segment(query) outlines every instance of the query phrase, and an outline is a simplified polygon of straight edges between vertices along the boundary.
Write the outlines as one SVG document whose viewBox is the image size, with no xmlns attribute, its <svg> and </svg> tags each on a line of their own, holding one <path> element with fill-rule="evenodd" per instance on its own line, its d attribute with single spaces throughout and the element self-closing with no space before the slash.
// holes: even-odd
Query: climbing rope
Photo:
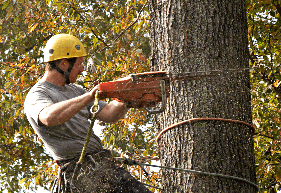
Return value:
<svg viewBox="0 0 281 193">
<path fill-rule="evenodd" d="M 84 159 L 86 152 L 87 147 L 91 136 L 94 124 L 96 117 L 97 112 L 99 107 L 98 104 L 99 99 L 98 90 L 97 90 L 95 94 L 95 99 L 94 104 L 91 110 L 91 111 L 93 115 L 91 119 L 91 121 L 90 125 L 88 129 L 88 131 L 82 152 L 79 160 L 78 163 L 82 163 Z"/>
<path fill-rule="evenodd" d="M 203 175 L 220 177 L 233 180 L 237 180 L 251 185 L 257 189 L 259 189 L 259 187 L 254 183 L 248 180 L 234 176 L 227 175 L 214 173 L 199 171 L 188 169 L 175 168 L 171 167 L 154 165 L 142 163 L 138 163 L 138 165 L 148 166 L 152 167 L 156 167 L 164 169 L 168 169 L 182 171 L 197 174 Z M 177 126 L 187 123 L 189 123 L 197 121 L 220 121 L 225 122 L 236 123 L 245 125 L 254 130 L 254 129 L 253 125 L 243 121 L 237 120 L 228 119 L 218 118 L 192 118 L 194 119 L 190 119 L 183 121 L 179 122 L 168 127 L 162 130 L 157 136 L 155 140 L 157 142 L 163 134 L 164 133 L 176 127 Z"/>
<path fill-rule="evenodd" d="M 91 119 L 91 121 L 86 138 L 79 160 L 76 164 L 73 174 L 71 179 L 70 186 L 71 193 L 72 193 L 73 179 L 77 179 L 78 175 L 78 171 L 80 171 L 85 157 L 88 144 L 92 133 L 92 128 L 93 130 L 94 123 L 96 119 L 96 115 L 98 111 L 99 108 L 98 103 L 99 100 L 98 89 L 95 94 L 95 99 L 94 104 L 91 110 L 91 111 L 93 115 Z"/>
<path fill-rule="evenodd" d="M 212 176 L 224 178 L 234 180 L 240 181 L 248 184 L 256 188 L 257 189 L 259 189 L 259 187 L 254 183 L 250 181 L 239 177 L 227 175 L 214 173 L 200 171 L 188 169 L 177 168 L 165 166 L 154 165 L 143 163 L 138 162 L 134 160 L 127 158 L 123 158 L 115 157 L 114 160 L 120 163 L 124 163 L 128 165 L 137 165 L 142 166 L 141 168 L 147 173 L 143 168 L 144 168 L 143 166 L 157 167 L 163 169 L 168 169 L 180 171 L 191 173 L 208 176 Z M 149 185 L 148 186 L 158 189 L 161 189 L 156 187 Z M 145 185 L 147 185 L 146 183 Z"/>
<path fill-rule="evenodd" d="M 240 181 L 248 184 L 256 188 L 256 190 L 260 188 L 254 183 L 248 180 L 239 177 L 221 174 L 206 172 L 188 169 L 176 168 L 165 166 L 161 166 L 142 163 L 136 161 L 131 159 L 125 158 L 113 158 L 117 161 L 130 165 L 138 165 L 143 169 L 146 174 L 149 174 L 144 170 L 144 166 L 156 167 L 164 169 L 168 169 L 187 172 L 202 175 L 220 177 L 228 179 Z M 71 181 L 70 185 L 72 187 L 73 179 L 77 178 L 78 173 L 77 173 L 81 168 L 86 152 L 87 147 L 92 132 L 92 128 L 94 124 L 96 117 L 96 113 L 98 110 L 98 101 L 99 99 L 98 94 L 98 90 L 95 95 L 95 101 L 92 112 L 93 114 L 86 138 L 86 140 L 79 160 L 76 165 Z M 237 123 L 245 125 L 253 129 L 252 125 L 243 121 L 237 120 L 218 118 L 192 118 L 194 119 L 189 119 L 172 125 L 166 128 L 159 133 L 155 140 L 157 143 L 162 134 L 171 129 L 182 124 L 197 121 L 219 121 Z M 162 189 L 157 187 L 146 184 L 143 185 L 151 186 L 150 187 L 162 190 Z M 71 189 L 72 192 L 72 188 Z"/>
<path fill-rule="evenodd" d="M 228 179 L 240 181 L 248 184 L 256 188 L 257 189 L 259 189 L 259 187 L 254 183 L 250 181 L 239 177 L 227 175 L 214 173 L 200 171 L 188 169 L 176 168 L 166 166 L 150 165 L 152 164 L 138 163 L 141 165 L 145 166 L 156 167 L 164 169 L 169 169 L 173 170 L 182 171 L 190 173 L 198 174 L 200 175 L 211 176 L 220 177 Z"/>
<path fill-rule="evenodd" d="M 253 129 L 254 132 L 254 128 L 253 125 L 250 124 L 246 122 L 238 120 L 227 119 L 219 118 L 191 118 L 193 119 L 189 119 L 184 121 L 179 122 L 168 127 L 164 129 L 159 133 L 155 139 L 155 140 L 157 143 L 159 139 L 163 134 L 164 133 L 173 128 L 180 125 L 187 123 L 189 123 L 197 121 L 217 121 L 228 122 L 242 124 L 247 126 Z"/>
</svg>

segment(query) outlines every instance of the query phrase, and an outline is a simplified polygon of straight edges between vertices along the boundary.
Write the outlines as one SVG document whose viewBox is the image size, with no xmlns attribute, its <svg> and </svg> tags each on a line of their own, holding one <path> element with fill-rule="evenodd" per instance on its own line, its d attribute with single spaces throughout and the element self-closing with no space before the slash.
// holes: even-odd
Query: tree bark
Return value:
<svg viewBox="0 0 281 193">
<path fill-rule="evenodd" d="M 151 52 L 151 71 L 166 71 L 176 73 L 204 71 L 209 74 L 211 70 L 222 70 L 222 72 L 213 77 L 205 77 L 195 80 L 178 81 L 171 83 L 170 93 L 165 112 L 155 117 L 159 132 L 165 128 L 175 123 L 194 118 L 220 118 L 244 121 L 248 123 L 252 123 L 249 70 L 224 71 L 228 69 L 243 69 L 248 67 L 248 52 L 246 6 L 246 0 L 150 0 L 151 28 L 150 32 Z M 166 166 L 189 169 L 235 176 L 254 182 L 256 181 L 254 160 L 253 129 L 244 124 L 221 121 L 197 121 L 179 125 L 162 134 L 158 141 L 161 164 Z M 206 176 L 164 169 L 162 173 L 162 184 L 165 192 L 258 192 L 255 187 L 247 183 L 220 177 Z"/>
</svg>

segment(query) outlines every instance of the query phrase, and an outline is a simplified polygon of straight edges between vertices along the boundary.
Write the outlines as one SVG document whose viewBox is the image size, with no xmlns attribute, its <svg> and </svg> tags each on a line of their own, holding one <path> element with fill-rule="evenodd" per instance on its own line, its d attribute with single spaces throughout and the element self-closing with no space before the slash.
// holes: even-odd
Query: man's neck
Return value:
<svg viewBox="0 0 281 193">
<path fill-rule="evenodd" d="M 65 82 L 65 77 L 60 73 L 55 70 L 47 70 L 49 71 L 45 71 L 45 73 L 42 79 L 43 80 L 44 80 L 53 84 L 60 86 L 64 86 L 66 81 Z"/>
</svg>

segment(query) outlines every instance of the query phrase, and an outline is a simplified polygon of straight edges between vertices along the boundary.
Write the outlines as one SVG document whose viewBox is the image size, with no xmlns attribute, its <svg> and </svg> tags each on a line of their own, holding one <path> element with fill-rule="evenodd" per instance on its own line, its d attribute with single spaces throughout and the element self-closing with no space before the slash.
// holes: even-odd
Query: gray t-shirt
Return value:
<svg viewBox="0 0 281 193">
<path fill-rule="evenodd" d="M 90 103 L 78 113 L 69 120 L 62 124 L 54 126 L 42 126 L 38 124 L 38 120 L 39 114 L 43 108 L 59 102 L 79 96 L 87 92 L 80 86 L 75 84 L 71 84 L 63 86 L 59 86 L 46 81 L 39 80 L 37 84 L 34 85 L 27 95 L 25 100 L 24 107 L 25 113 L 29 121 L 35 132 L 40 138 L 44 143 L 47 149 L 51 152 L 52 156 L 55 160 L 61 160 L 70 159 L 76 157 L 80 155 L 82 150 L 90 123 L 89 119 L 91 118 L 92 114 L 90 113 L 90 109 L 94 102 Z M 92 133 L 89 143 L 87 147 L 87 152 L 98 151 L 102 149 L 102 145 L 99 137 Z M 107 104 L 102 101 L 99 101 L 100 110 Z"/>
</svg>

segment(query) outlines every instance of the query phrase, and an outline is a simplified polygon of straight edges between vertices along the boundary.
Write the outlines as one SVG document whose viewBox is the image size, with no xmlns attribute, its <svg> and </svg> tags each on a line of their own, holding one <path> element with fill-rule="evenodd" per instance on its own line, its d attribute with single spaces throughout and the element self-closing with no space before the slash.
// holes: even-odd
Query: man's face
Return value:
<svg viewBox="0 0 281 193">
<path fill-rule="evenodd" d="M 76 60 L 76 61 L 71 71 L 69 78 L 70 83 L 75 83 L 79 74 L 81 74 L 84 70 L 83 61 L 83 57 L 78 57 Z"/>
</svg>

